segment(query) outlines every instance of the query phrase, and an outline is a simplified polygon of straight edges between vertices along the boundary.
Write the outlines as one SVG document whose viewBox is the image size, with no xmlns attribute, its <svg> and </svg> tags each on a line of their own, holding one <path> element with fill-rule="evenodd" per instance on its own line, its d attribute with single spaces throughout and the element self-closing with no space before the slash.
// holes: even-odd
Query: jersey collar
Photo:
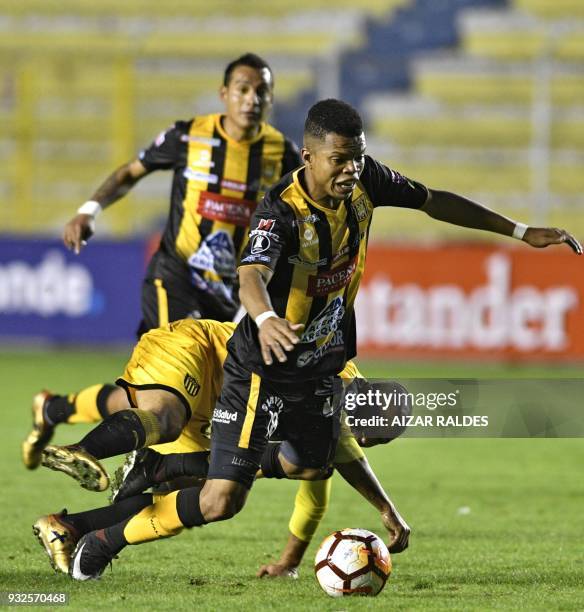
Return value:
<svg viewBox="0 0 584 612">
<path fill-rule="evenodd" d="M 230 137 L 224 129 L 222 125 L 221 119 L 224 115 L 220 113 L 216 113 L 214 120 L 215 126 L 221 137 L 230 143 L 236 146 L 247 146 L 253 144 L 263 138 L 265 132 L 266 126 L 266 122 L 261 122 L 259 130 L 255 137 L 252 139 L 247 140 L 237 141 Z"/>
</svg>

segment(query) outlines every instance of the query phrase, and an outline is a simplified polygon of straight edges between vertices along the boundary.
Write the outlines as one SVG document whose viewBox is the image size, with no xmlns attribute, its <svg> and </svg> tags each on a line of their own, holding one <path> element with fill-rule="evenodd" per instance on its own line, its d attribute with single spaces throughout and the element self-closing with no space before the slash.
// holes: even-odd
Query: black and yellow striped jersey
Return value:
<svg viewBox="0 0 584 612">
<path fill-rule="evenodd" d="M 149 147 L 141 152 L 139 158 L 148 172 L 163 169 L 174 171 L 169 217 L 162 237 L 161 251 L 189 265 L 191 269 L 195 286 L 213 291 L 222 291 L 233 284 L 236 274 L 236 265 L 247 240 L 248 227 L 255 207 L 266 191 L 285 174 L 301 164 L 297 147 L 280 132 L 263 122 L 255 139 L 239 142 L 231 139 L 223 129 L 221 113 L 197 117 L 189 121 L 179 121 L 166 131 L 161 133 Z"/>
<path fill-rule="evenodd" d="M 323 207 L 309 197 L 302 185 L 303 167 L 290 173 L 269 191 L 254 213 L 248 243 L 243 253 L 240 265 L 263 265 L 274 272 L 267 290 L 276 313 L 294 323 L 304 324 L 299 343 L 288 355 L 288 360 L 283 364 L 276 361 L 270 367 L 262 363 L 255 322 L 248 316 L 244 317 L 229 343 L 229 351 L 241 365 L 270 380 L 284 382 L 317 379 L 332 375 L 342 370 L 347 360 L 356 355 L 356 337 L 354 303 L 364 268 L 369 229 L 374 208 L 381 206 L 420 208 L 427 199 L 427 187 L 406 178 L 366 155 L 363 173 L 351 196 L 334 209 Z"/>
</svg>

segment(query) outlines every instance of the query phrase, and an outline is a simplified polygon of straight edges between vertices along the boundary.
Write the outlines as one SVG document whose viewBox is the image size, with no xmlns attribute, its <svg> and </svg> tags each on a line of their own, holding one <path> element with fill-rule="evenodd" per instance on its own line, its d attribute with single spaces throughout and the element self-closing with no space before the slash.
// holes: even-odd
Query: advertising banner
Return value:
<svg viewBox="0 0 584 612">
<path fill-rule="evenodd" d="M 25 340 L 36 342 L 107 343 L 133 342 L 140 318 L 140 294 L 145 262 L 145 241 L 118 242 L 94 240 L 79 256 L 67 251 L 59 240 L 0 237 L 0 341 Z"/>
<path fill-rule="evenodd" d="M 429 247 L 372 245 L 369 249 L 364 280 L 357 298 L 359 354 L 392 358 L 423 357 L 447 357 L 458 358 L 479 357 L 518 360 L 584 360 L 584 261 L 565 248 L 532 249 L 522 245 L 510 248 L 476 245 L 433 246 Z"/>
</svg>

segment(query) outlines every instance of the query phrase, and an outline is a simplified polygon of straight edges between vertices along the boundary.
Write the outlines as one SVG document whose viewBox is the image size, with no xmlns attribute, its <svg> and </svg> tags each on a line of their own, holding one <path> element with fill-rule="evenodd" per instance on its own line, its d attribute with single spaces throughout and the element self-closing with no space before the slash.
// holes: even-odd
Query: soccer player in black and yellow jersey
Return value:
<svg viewBox="0 0 584 612">
<path fill-rule="evenodd" d="M 139 335 L 152 328 L 183 318 L 204 318 L 222 321 L 232 320 L 238 308 L 236 268 L 246 242 L 251 215 L 267 189 L 300 163 L 298 151 L 294 144 L 265 121 L 272 105 L 274 78 L 268 63 L 256 55 L 246 54 L 231 62 L 225 70 L 220 96 L 225 106 L 225 113 L 198 116 L 188 121 L 177 121 L 136 158 L 115 170 L 96 191 L 92 197 L 65 226 L 64 244 L 78 253 L 93 230 L 94 219 L 98 212 L 119 200 L 145 176 L 157 170 L 173 170 L 169 215 L 160 245 L 149 264 L 142 290 L 142 319 L 138 331 Z M 49 392 L 39 393 L 33 402 L 33 429 L 22 444 L 23 463 L 31 470 L 39 467 L 42 449 L 49 443 L 55 426 L 62 422 L 84 422 L 109 415 L 116 406 L 111 395 L 115 387 L 109 384 L 98 384 L 83 390 L 78 395 L 53 398 Z"/>
<path fill-rule="evenodd" d="M 259 467 L 265 477 L 284 477 L 312 480 L 324 477 L 336 450 L 339 428 L 339 412 L 331 409 L 336 375 L 356 353 L 354 302 L 365 263 L 368 232 L 375 207 L 400 206 L 421 210 L 438 220 L 515 237 L 536 248 L 566 242 L 580 255 L 583 247 L 567 232 L 554 228 L 536 228 L 517 223 L 456 194 L 426 188 L 365 155 L 365 138 L 359 114 L 350 106 L 338 100 L 324 100 L 311 107 L 304 127 L 303 167 L 285 177 L 269 191 L 253 215 L 249 242 L 244 250 L 239 268 L 240 296 L 248 314 L 241 321 L 228 344 L 223 387 L 213 416 L 210 463 L 205 486 L 182 489 L 174 498 L 167 496 L 168 503 L 175 504 L 174 520 L 165 525 L 170 531 L 231 518 L 242 509 Z M 89 534 L 80 540 L 71 562 L 83 576 L 97 575 L 124 544 L 122 536 L 115 542 Z M 268 448 L 268 438 L 277 428 L 283 441 Z"/>
</svg>

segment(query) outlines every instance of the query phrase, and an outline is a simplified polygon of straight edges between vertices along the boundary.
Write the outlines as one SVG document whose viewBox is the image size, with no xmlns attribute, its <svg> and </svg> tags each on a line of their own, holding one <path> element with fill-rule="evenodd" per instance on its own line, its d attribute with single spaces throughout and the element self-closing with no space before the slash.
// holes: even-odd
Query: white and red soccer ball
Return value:
<svg viewBox="0 0 584 612">
<path fill-rule="evenodd" d="M 352 595 L 375 596 L 383 589 L 392 569 L 391 559 L 387 548 L 383 541 L 373 533 L 364 529 L 343 529 L 328 536 L 322 543 L 317 552 L 315 560 L 315 575 L 320 585 L 327 594 L 333 597 Z"/>
</svg>

